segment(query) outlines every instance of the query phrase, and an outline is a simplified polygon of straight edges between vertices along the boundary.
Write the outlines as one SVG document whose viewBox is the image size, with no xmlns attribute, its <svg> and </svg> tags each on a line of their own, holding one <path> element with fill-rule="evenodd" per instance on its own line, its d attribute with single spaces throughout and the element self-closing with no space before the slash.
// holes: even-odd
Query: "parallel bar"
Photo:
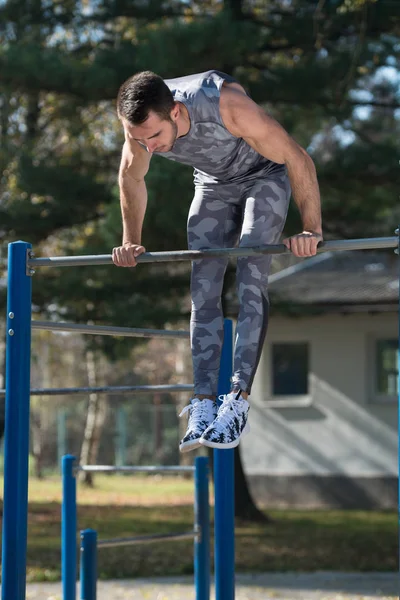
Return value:
<svg viewBox="0 0 400 600">
<path fill-rule="evenodd" d="M 90 529 L 88 529 L 81 532 L 81 544 L 80 567 L 80 583 L 81 587 L 80 592 L 80 600 L 96 600 L 97 596 L 97 531 Z"/>
<path fill-rule="evenodd" d="M 31 324 L 32 329 L 39 330 L 61 331 L 88 334 L 92 334 L 109 335 L 127 337 L 141 337 L 148 338 L 156 337 L 179 338 L 189 338 L 191 332 L 183 330 L 160 330 L 120 327 L 109 326 L 87 325 L 68 323 L 57 323 L 42 321 L 37 321 L 33 320 Z"/>
<path fill-rule="evenodd" d="M 196 457 L 195 462 L 195 503 L 194 507 L 195 519 L 195 529 L 199 534 L 194 543 L 194 568 L 196 595 L 196 600 L 210 600 L 210 533 L 209 500 L 209 466 L 207 457 Z"/>
<path fill-rule="evenodd" d="M 152 543 L 160 541 L 180 541 L 194 538 L 198 534 L 192 530 L 191 532 L 172 534 L 158 534 L 128 538 L 119 538 L 106 540 L 102 540 L 97 543 L 98 548 L 137 545 Z"/>
<path fill-rule="evenodd" d="M 76 486 L 76 479 L 74 473 L 74 467 L 75 457 L 71 455 L 67 455 L 62 458 L 62 529 L 61 544 L 62 566 L 62 578 L 63 600 L 75 600 L 76 596 L 77 554 L 77 541 L 76 537 L 77 527 L 77 509 Z"/>
<path fill-rule="evenodd" d="M 188 261 L 215 257 L 228 256 L 234 258 L 265 254 L 289 254 L 290 252 L 283 243 L 277 245 L 259 246 L 251 248 L 232 248 L 212 249 L 197 251 L 186 250 L 182 251 L 158 252 L 148 252 L 137 257 L 137 262 L 143 263 Z M 381 238 L 371 238 L 320 242 L 317 252 L 353 250 L 360 250 L 397 247 L 397 237 L 383 237 Z M 44 266 L 80 266 L 112 264 L 112 255 L 89 255 L 85 256 L 55 257 L 28 259 L 28 267 L 33 268 Z"/>
<path fill-rule="evenodd" d="M 32 279 L 26 273 L 26 258 L 31 245 L 21 241 L 8 244 L 8 287 L 6 337 L 6 383 L 5 418 L 4 463 L 4 492 L 2 546 L 2 600 L 26 600 L 26 564 L 27 542 L 29 433 L 30 398 L 29 394 L 30 380 L 31 313 Z"/>
<path fill-rule="evenodd" d="M 151 473 L 170 472 L 194 472 L 195 468 L 192 466 L 156 466 L 124 466 L 116 467 L 118 466 L 98 465 L 83 465 L 78 467 L 77 471 L 92 472 L 147 472 Z"/>
<path fill-rule="evenodd" d="M 114 386 L 70 388 L 33 389 L 30 391 L 30 395 L 50 396 L 61 395 L 77 395 L 95 393 L 120 394 L 141 393 L 148 393 L 150 394 L 160 392 L 170 393 L 175 392 L 189 392 L 193 391 L 193 384 L 177 384 L 175 385 L 164 385 L 142 386 Z M 5 390 L 0 388 L 0 397 L 5 395 Z"/>
<path fill-rule="evenodd" d="M 215 600 L 235 600 L 235 533 L 234 510 L 234 449 L 214 449 L 214 487 L 215 501 L 214 518 L 215 524 L 214 528 L 215 568 Z M 233 333 L 232 320 L 225 319 L 224 328 L 224 342 L 222 350 L 220 371 L 218 387 L 218 395 L 230 393 L 230 382 L 232 374 L 233 350 Z"/>
</svg>

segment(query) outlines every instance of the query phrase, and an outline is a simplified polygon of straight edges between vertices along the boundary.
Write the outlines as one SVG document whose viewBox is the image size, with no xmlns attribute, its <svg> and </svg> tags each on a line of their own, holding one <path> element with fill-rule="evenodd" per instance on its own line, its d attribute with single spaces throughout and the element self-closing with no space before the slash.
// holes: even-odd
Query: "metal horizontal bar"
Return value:
<svg viewBox="0 0 400 600">
<path fill-rule="evenodd" d="M 157 393 L 162 392 L 166 393 L 179 392 L 193 392 L 194 386 L 190 384 L 177 384 L 175 385 L 159 385 L 137 386 L 116 386 L 90 387 L 63 388 L 41 389 L 34 389 L 30 390 L 30 395 L 41 395 L 46 396 L 82 394 L 98 393 L 119 394 L 142 393 Z M 5 390 L 0 388 L 0 397 L 5 395 Z"/>
<path fill-rule="evenodd" d="M 194 539 L 198 534 L 194 531 L 176 534 L 158 534 L 128 538 L 120 538 L 98 541 L 97 548 L 112 547 L 145 544 L 163 541 L 180 541 L 190 539 Z"/>
<path fill-rule="evenodd" d="M 216 257 L 230 257 L 234 258 L 265 254 L 286 254 L 291 253 L 284 244 L 251 247 L 211 249 L 192 251 L 194 250 L 162 252 L 148 252 L 137 257 L 137 263 L 169 262 L 193 260 Z M 380 238 L 371 238 L 320 242 L 317 252 L 335 251 L 395 248 L 398 244 L 398 237 L 382 237 Z M 79 266 L 112 264 L 112 255 L 88 255 L 86 256 L 54 257 L 28 259 L 28 267 L 33 268 L 43 266 Z"/>
<path fill-rule="evenodd" d="M 32 329 L 40 330 L 61 331 L 89 334 L 111 335 L 127 337 L 150 337 L 187 338 L 191 335 L 189 331 L 181 330 L 163 330 L 143 329 L 123 327 L 88 325 L 75 324 L 73 323 L 56 323 L 44 321 L 31 321 Z"/>
<path fill-rule="evenodd" d="M 95 465 L 82 465 L 77 468 L 77 471 L 92 472 L 144 472 L 153 473 L 172 472 L 176 473 L 183 472 L 195 472 L 195 466 L 183 466 L 179 465 L 175 466 L 164 465 L 156 466 L 158 465 L 150 466 L 121 466 Z"/>
</svg>

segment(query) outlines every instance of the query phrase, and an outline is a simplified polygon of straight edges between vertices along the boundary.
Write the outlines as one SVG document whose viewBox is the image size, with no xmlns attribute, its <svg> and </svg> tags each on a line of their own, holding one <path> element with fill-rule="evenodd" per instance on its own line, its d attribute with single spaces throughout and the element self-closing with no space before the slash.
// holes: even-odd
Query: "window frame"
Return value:
<svg viewBox="0 0 400 600">
<path fill-rule="evenodd" d="M 309 403 L 311 398 L 311 352 L 311 341 L 302 339 L 300 340 L 274 340 L 269 343 L 269 352 L 270 356 L 269 359 L 270 375 L 269 380 L 270 386 L 270 400 L 277 403 L 282 402 L 283 405 L 286 402 L 292 402 L 295 400 L 300 402 L 298 403 Z M 274 345 L 289 345 L 287 346 L 304 345 L 307 347 L 307 358 L 308 362 L 307 367 L 308 367 L 307 374 L 307 393 L 299 394 L 275 394 L 273 389 L 274 379 Z"/>
<path fill-rule="evenodd" d="M 369 342 L 368 371 L 369 375 L 368 380 L 368 387 L 369 393 L 368 395 L 370 403 L 378 404 L 382 405 L 387 404 L 397 404 L 398 400 L 399 388 L 395 394 L 390 394 L 380 393 L 378 390 L 378 343 L 385 341 L 394 341 L 397 348 L 398 348 L 398 338 L 387 332 L 386 334 L 375 334 L 371 337 Z M 400 382 L 400 374 L 398 374 L 398 389 Z"/>
</svg>

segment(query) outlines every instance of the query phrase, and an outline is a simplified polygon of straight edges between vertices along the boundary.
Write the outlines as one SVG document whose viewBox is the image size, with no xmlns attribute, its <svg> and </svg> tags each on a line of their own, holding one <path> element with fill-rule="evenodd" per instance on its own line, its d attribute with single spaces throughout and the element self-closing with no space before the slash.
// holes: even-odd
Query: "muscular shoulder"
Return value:
<svg viewBox="0 0 400 600">
<path fill-rule="evenodd" d="M 238 137 L 242 137 L 243 125 L 243 119 L 249 119 L 253 113 L 258 113 L 261 109 L 251 99 L 246 93 L 243 87 L 237 83 L 224 83 L 220 95 L 220 114 L 226 128 L 234 135 Z"/>
<path fill-rule="evenodd" d="M 144 148 L 125 131 L 125 142 L 123 146 L 120 170 L 124 174 L 128 175 L 134 179 L 142 179 L 147 173 L 149 168 L 151 156 L 145 148 Z"/>
</svg>

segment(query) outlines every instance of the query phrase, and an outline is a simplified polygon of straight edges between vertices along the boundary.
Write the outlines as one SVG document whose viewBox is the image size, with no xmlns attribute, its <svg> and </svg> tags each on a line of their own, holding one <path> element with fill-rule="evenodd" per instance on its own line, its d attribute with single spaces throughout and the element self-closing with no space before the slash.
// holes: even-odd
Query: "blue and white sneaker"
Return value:
<svg viewBox="0 0 400 600">
<path fill-rule="evenodd" d="M 222 396 L 218 398 L 223 401 L 219 409 L 216 418 L 204 432 L 199 441 L 202 445 L 213 448 L 230 449 L 238 446 L 241 437 L 247 434 L 251 430 L 247 422 L 248 414 L 250 407 L 249 403 L 242 397 L 240 392 L 235 392 Z"/>
<path fill-rule="evenodd" d="M 217 415 L 218 408 L 215 400 L 207 399 L 201 400 L 197 398 L 193 398 L 190 402 L 190 404 L 183 409 L 180 414 L 179 417 L 183 416 L 186 412 L 189 412 L 189 417 L 187 431 L 180 443 L 179 448 L 181 452 L 187 452 L 200 447 L 200 438 L 205 431 L 214 420 Z"/>
</svg>

